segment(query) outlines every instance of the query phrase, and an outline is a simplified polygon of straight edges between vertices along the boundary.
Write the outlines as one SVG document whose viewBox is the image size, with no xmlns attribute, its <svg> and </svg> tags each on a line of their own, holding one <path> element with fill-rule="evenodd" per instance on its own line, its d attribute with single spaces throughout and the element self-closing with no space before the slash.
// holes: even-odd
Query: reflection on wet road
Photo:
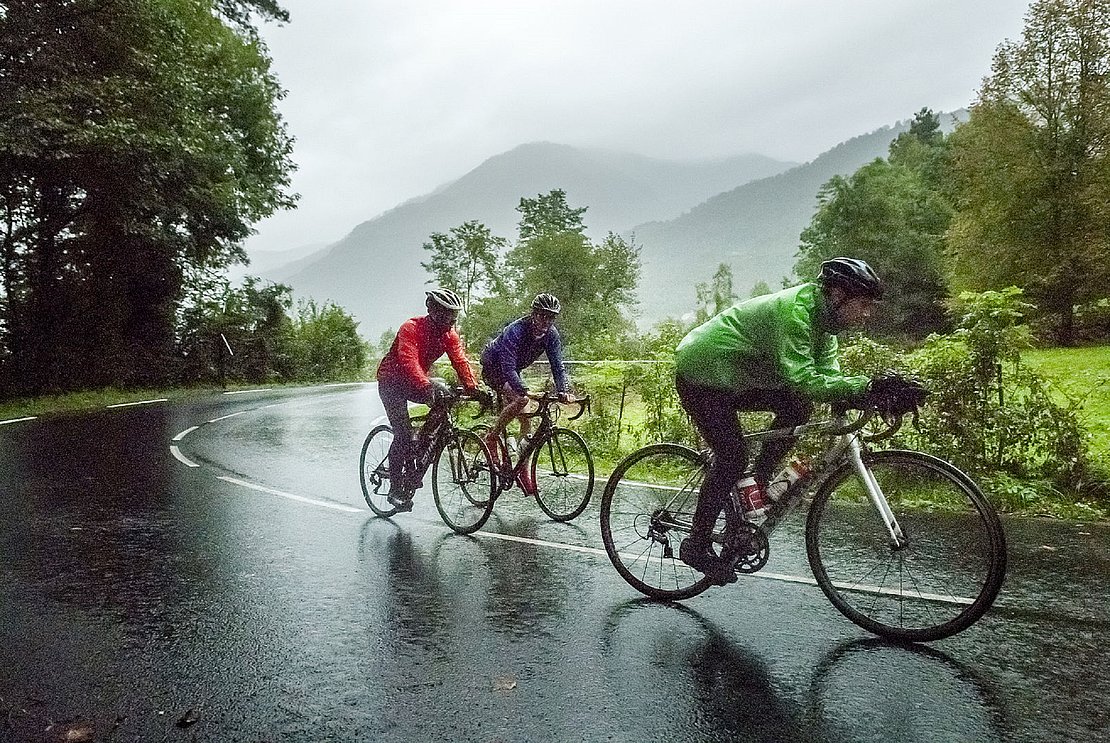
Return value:
<svg viewBox="0 0 1110 743">
<path fill-rule="evenodd" d="M 1110 739 L 1106 636 L 1110 620 L 1106 527 L 1008 520 L 1012 567 L 997 608 L 964 634 L 926 648 L 901 648 L 875 641 L 840 616 L 813 585 L 749 579 L 674 606 L 642 600 L 613 570 L 602 550 L 595 503 L 571 524 L 555 524 L 515 489 L 503 497 L 480 535 L 464 538 L 445 529 L 425 488 L 413 512 L 388 520 L 373 518 L 362 500 L 356 463 L 362 438 L 381 412 L 372 387 L 229 396 L 187 405 L 145 406 L 85 416 L 28 421 L 0 428 L 0 665 L 0 740 L 236 740 L 711 741 L 1064 741 Z M 772 538 L 771 573 L 808 578 L 799 517 Z"/>
</svg>

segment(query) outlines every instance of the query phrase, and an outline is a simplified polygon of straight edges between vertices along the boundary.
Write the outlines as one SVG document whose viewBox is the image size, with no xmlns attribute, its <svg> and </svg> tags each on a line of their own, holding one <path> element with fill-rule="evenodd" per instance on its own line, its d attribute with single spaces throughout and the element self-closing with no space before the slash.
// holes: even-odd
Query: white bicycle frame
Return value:
<svg viewBox="0 0 1110 743">
<path fill-rule="evenodd" d="M 881 517 L 890 537 L 892 549 L 900 549 L 906 546 L 907 540 L 875 476 L 863 460 L 863 449 L 858 430 L 840 435 L 840 440 L 829 449 L 822 463 L 822 470 L 826 471 L 838 461 L 845 457 L 851 462 L 856 473 L 866 490 L 870 501 Z"/>
</svg>

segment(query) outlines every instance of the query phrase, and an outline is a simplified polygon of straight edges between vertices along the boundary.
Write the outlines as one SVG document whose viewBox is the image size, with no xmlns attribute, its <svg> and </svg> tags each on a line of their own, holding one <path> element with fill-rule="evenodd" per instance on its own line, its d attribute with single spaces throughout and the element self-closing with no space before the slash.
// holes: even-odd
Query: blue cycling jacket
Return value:
<svg viewBox="0 0 1110 743">
<path fill-rule="evenodd" d="M 534 363 L 542 354 L 546 354 L 551 367 L 557 392 L 567 392 L 568 386 L 562 355 L 561 338 L 555 326 L 551 326 L 545 334 L 538 338 L 534 337 L 530 316 L 525 316 L 511 323 L 495 338 L 488 343 L 481 354 L 483 377 L 490 378 L 497 382 L 508 382 L 513 390 L 521 394 L 527 391 L 519 372 Z"/>
</svg>

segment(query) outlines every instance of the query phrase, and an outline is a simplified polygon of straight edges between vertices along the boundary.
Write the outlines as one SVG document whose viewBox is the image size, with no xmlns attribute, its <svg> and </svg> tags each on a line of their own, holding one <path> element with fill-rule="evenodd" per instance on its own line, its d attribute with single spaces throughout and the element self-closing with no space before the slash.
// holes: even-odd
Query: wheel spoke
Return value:
<svg viewBox="0 0 1110 743">
<path fill-rule="evenodd" d="M 432 482 L 436 507 L 444 521 L 454 530 L 461 533 L 471 533 L 481 527 L 488 518 L 493 506 L 495 483 L 489 456 L 478 435 L 470 431 L 458 431 L 448 440 L 439 453 L 434 466 Z"/>
<path fill-rule="evenodd" d="M 689 520 L 690 514 L 681 509 L 696 503 L 696 491 L 689 489 L 701 479 L 704 464 L 698 452 L 672 443 L 648 446 L 624 459 L 617 467 L 607 483 L 601 506 L 602 535 L 611 561 L 625 580 L 638 590 L 650 596 L 669 599 L 681 599 L 701 593 L 709 584 L 702 574 L 688 567 L 677 558 L 677 547 L 689 528 L 682 520 Z"/>
<path fill-rule="evenodd" d="M 925 641 L 948 636 L 969 626 L 990 606 L 1001 584 L 1005 566 L 1004 539 L 996 514 L 981 494 L 962 473 L 941 460 L 918 453 L 893 451 L 870 454 L 869 465 L 909 541 L 893 552 L 886 529 L 849 465 L 834 473 L 815 496 L 807 524 L 807 550 L 818 584 L 838 609 L 851 620 L 875 633 L 904 640 Z"/>
<path fill-rule="evenodd" d="M 554 428 L 544 438 L 533 452 L 529 463 L 533 482 L 536 487 L 537 502 L 545 513 L 556 521 L 569 521 L 582 513 L 588 505 L 594 485 L 594 470 L 592 457 L 584 440 L 576 433 L 568 429 Z"/>
</svg>

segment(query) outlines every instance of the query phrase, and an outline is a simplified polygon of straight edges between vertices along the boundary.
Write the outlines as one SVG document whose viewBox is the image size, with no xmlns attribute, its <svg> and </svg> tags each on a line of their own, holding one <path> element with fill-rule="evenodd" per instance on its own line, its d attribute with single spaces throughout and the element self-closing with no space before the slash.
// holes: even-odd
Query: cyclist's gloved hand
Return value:
<svg viewBox="0 0 1110 743">
<path fill-rule="evenodd" d="M 913 377 L 900 374 L 896 372 L 885 372 L 872 378 L 866 394 L 870 399 L 870 404 L 878 408 L 883 415 L 895 417 L 916 411 L 924 402 L 929 392 L 921 381 Z"/>
<path fill-rule="evenodd" d="M 471 399 L 478 402 L 483 408 L 491 408 L 493 404 L 493 395 L 489 392 L 476 387 L 471 387 L 466 389 L 466 395 Z"/>
<path fill-rule="evenodd" d="M 834 406 L 846 410 L 864 410 L 873 406 L 872 398 L 868 391 L 864 390 L 862 392 L 846 397 Z"/>
<path fill-rule="evenodd" d="M 572 395 L 568 392 L 564 391 L 558 393 L 558 398 L 559 402 L 564 403 L 569 403 L 572 399 Z"/>
<path fill-rule="evenodd" d="M 429 394 L 432 404 L 438 403 L 444 400 L 450 399 L 453 395 L 451 388 L 442 380 L 434 379 L 430 381 L 430 387 Z"/>
</svg>

